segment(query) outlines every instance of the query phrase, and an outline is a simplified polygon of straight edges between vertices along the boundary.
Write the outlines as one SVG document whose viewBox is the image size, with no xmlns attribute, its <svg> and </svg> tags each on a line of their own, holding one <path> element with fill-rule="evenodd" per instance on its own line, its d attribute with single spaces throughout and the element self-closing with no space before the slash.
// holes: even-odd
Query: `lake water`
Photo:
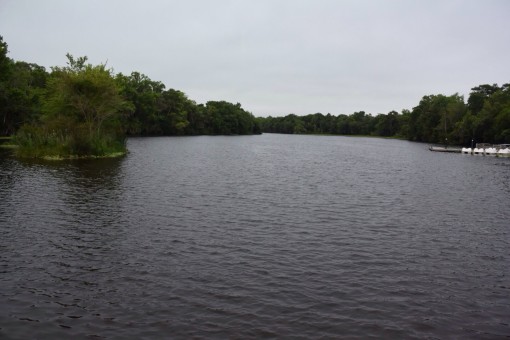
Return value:
<svg viewBox="0 0 510 340">
<path fill-rule="evenodd" d="M 364 338 L 445 338 L 502 339 L 510 336 L 510 159 L 429 152 L 426 145 L 396 140 L 323 136 L 264 135 L 258 136 L 133 138 L 128 141 L 129 154 L 123 159 L 58 162 L 19 161 L 0 150 L 0 339 L 53 338 Z"/>
</svg>

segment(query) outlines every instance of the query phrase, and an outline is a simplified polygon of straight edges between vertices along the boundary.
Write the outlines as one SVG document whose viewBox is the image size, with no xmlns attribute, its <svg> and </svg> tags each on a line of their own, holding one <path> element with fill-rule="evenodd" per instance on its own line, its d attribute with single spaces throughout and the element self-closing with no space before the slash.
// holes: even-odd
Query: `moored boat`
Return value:
<svg viewBox="0 0 510 340">
<path fill-rule="evenodd" d="M 461 153 L 465 154 L 480 155 L 484 155 L 500 157 L 510 157 L 510 144 L 505 144 L 493 145 L 485 143 L 477 143 L 475 148 L 462 148 Z"/>
</svg>

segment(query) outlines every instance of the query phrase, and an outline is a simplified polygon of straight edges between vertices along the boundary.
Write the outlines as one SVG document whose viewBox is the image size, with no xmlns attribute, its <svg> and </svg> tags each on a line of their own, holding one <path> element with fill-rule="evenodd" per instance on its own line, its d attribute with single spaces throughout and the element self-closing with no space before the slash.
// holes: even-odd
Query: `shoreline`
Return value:
<svg viewBox="0 0 510 340">
<path fill-rule="evenodd" d="M 100 156 L 96 155 L 86 155 L 82 156 L 78 155 L 60 156 L 52 156 L 32 157 L 20 157 L 22 158 L 43 159 L 43 160 L 52 161 L 78 160 L 99 159 L 117 158 L 125 156 L 127 154 L 127 150 L 122 152 L 116 152 L 103 155 Z"/>
<path fill-rule="evenodd" d="M 330 136 L 345 137 L 366 138 L 374 138 L 387 139 L 391 139 L 402 140 L 406 141 L 408 140 L 404 137 L 392 136 L 387 136 L 365 135 L 350 135 L 342 134 L 320 133 L 289 133 L 269 132 L 264 132 L 261 134 L 275 134 L 290 135 L 311 136 Z"/>
<path fill-rule="evenodd" d="M 109 153 L 104 155 L 72 155 L 64 156 L 56 155 L 34 156 L 24 156 L 16 155 L 13 151 L 13 156 L 20 159 L 36 159 L 50 161 L 80 160 L 95 159 L 100 159 L 119 158 L 127 155 L 128 151 L 122 151 Z M 20 147 L 14 144 L 6 144 L 0 143 L 0 149 L 9 150 L 14 151 Z"/>
</svg>

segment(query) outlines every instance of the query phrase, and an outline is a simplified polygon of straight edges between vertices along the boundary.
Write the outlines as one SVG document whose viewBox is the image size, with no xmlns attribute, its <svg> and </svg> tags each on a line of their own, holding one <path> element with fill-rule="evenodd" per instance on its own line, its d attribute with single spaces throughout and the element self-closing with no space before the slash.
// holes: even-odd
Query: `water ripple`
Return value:
<svg viewBox="0 0 510 340">
<path fill-rule="evenodd" d="M 508 318 L 510 311 L 508 265 L 510 261 L 508 200 L 510 171 L 510 160 L 435 154 L 419 144 L 400 141 L 363 138 L 267 135 L 239 137 L 150 138 L 129 140 L 130 153 L 125 159 L 58 163 L 21 162 L 0 154 L 0 291 L 3 306 L 0 312 L 0 337 L 9 339 L 89 337 L 94 338 L 284 338 L 446 338 L 501 339 L 510 337 Z"/>
</svg>

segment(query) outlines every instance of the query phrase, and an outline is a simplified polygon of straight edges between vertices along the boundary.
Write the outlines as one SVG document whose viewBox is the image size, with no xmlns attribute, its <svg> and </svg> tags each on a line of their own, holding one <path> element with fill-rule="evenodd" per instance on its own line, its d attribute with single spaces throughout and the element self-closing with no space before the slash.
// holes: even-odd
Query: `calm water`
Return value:
<svg viewBox="0 0 510 340">
<path fill-rule="evenodd" d="M 0 150 L 0 339 L 52 338 L 370 338 L 444 338 L 502 339 L 510 336 L 510 159 L 429 152 L 426 145 L 394 140 L 339 137 L 266 135 L 241 137 L 198 137 L 129 139 L 129 155 L 122 159 L 53 163 L 17 161 Z"/>
</svg>

